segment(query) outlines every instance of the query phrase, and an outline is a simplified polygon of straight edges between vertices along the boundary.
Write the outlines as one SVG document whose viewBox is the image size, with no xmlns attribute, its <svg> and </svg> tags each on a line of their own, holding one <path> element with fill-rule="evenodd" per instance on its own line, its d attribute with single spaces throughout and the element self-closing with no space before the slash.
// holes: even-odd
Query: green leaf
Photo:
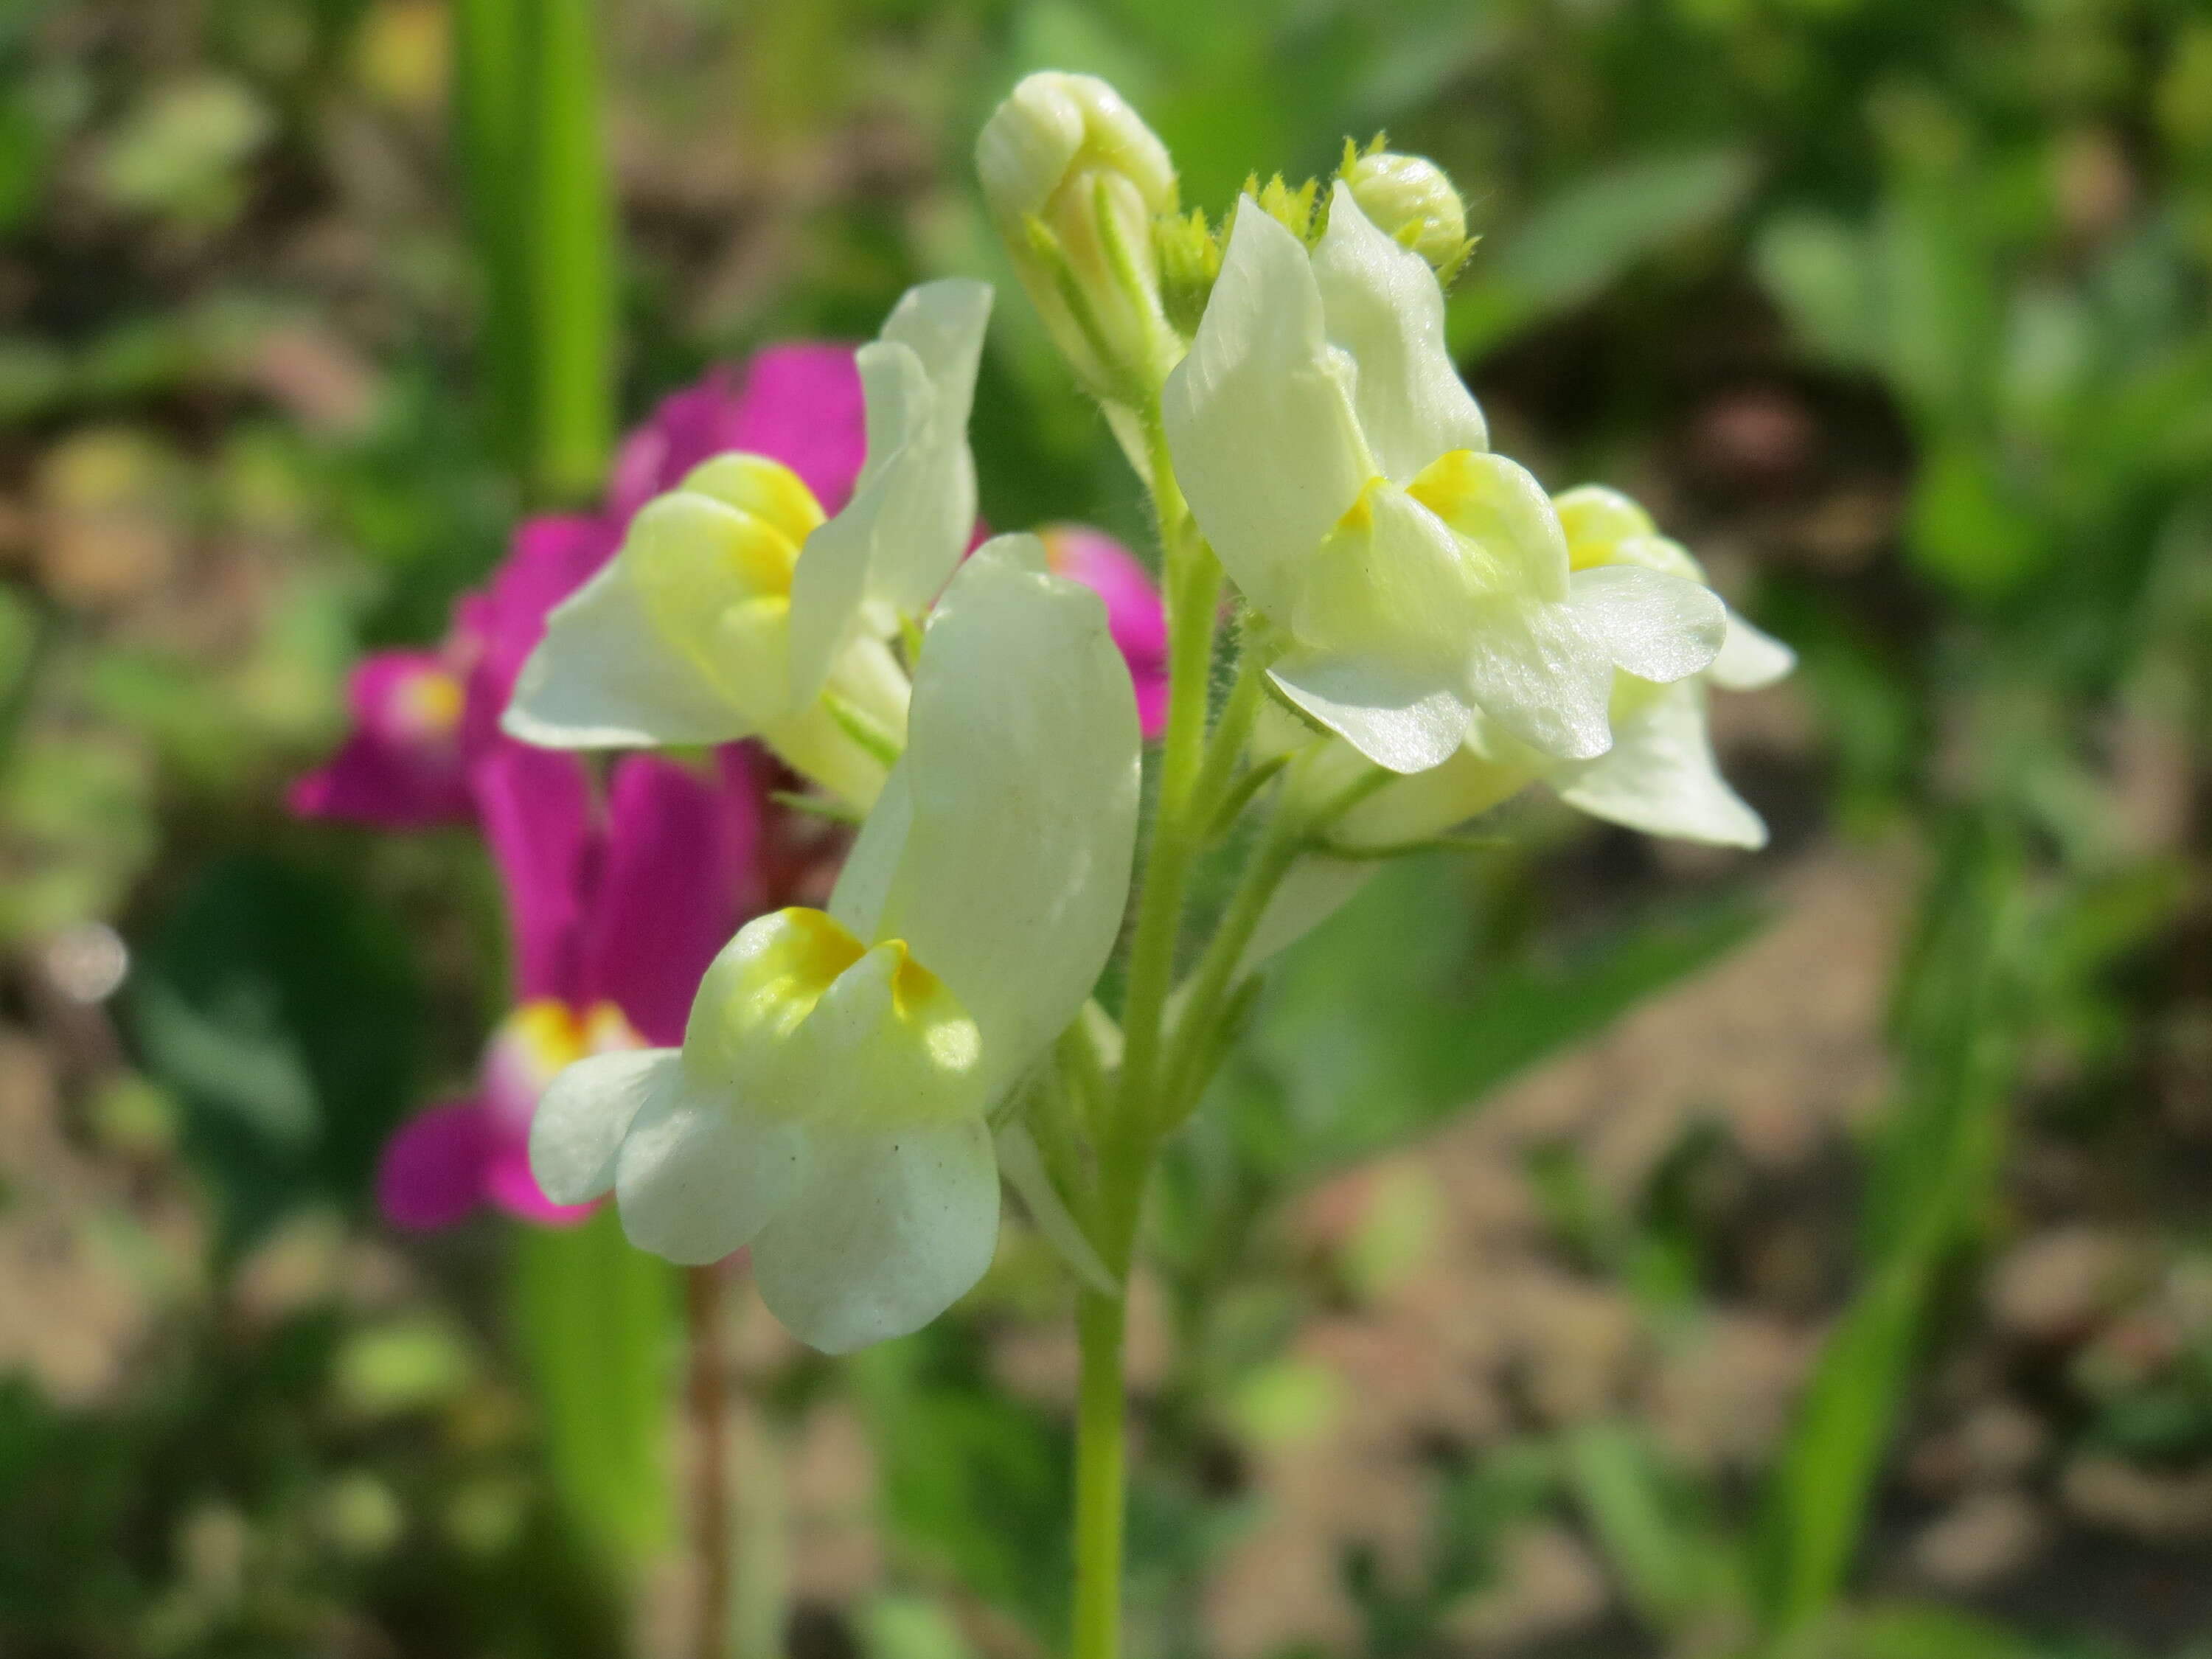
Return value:
<svg viewBox="0 0 2212 1659">
<path fill-rule="evenodd" d="M 2036 516 L 2035 506 L 2010 484 L 1988 446 L 1940 438 L 1931 443 L 1922 459 L 1910 504 L 1908 546 L 1915 566 L 1963 595 L 1989 599 L 2015 591 L 2043 564 L 2052 548 Z"/>
<path fill-rule="evenodd" d="M 1942 1271 L 1988 1201 L 1998 1167 L 2006 1103 L 2020 1060 L 2021 964 L 2035 960 L 2039 947 L 2024 933 L 2019 858 L 2008 838 L 1972 819 L 1959 825 L 1923 897 L 1921 926 L 1900 977 L 1893 1024 L 1903 1070 L 1897 1099 L 1877 1144 L 1867 1202 L 1866 1279 L 1824 1347 L 1771 1479 L 1757 1539 L 1762 1609 L 1769 1628 L 1790 1635 L 1817 1626 L 1842 1593 L 1858 1547 L 1869 1500 L 1912 1377 L 1919 1336 Z"/>
<path fill-rule="evenodd" d="M 1548 960 L 1516 960 L 1480 975 L 1468 953 L 1480 930 L 1479 884 L 1448 855 L 1413 856 L 1381 872 L 1355 901 L 1287 955 L 1273 972 L 1235 1079 L 1256 1140 L 1273 1145 L 1272 1156 L 1309 1176 L 1406 1140 L 1542 1059 L 1601 1028 L 1636 1003 L 1718 959 L 1758 929 L 1765 912 L 1744 896 L 1657 908 L 1598 939 L 1583 942 Z"/>
<path fill-rule="evenodd" d="M 182 1103 L 187 1147 L 206 1168 L 222 1200 L 226 1237 L 242 1244 L 297 1203 L 319 1194 L 361 1200 L 384 1142 L 412 1104 L 423 1010 L 404 934 L 347 881 L 265 856 L 240 853 L 207 866 L 150 933 L 130 983 L 125 1016 L 149 1073 Z"/>
<path fill-rule="evenodd" d="M 1772 217 L 1759 232 L 1754 252 L 1754 269 L 1763 287 L 1801 337 L 1833 362 L 1854 368 L 1869 367 L 1880 361 L 1880 319 L 1874 279 L 1865 237 L 1840 222 L 1823 215 L 1785 211 Z"/>
<path fill-rule="evenodd" d="M 1854 1659 L 2039 1659 L 2041 1647 L 1981 1616 L 1956 1608 L 1925 1604 L 1900 1602 L 1875 1606 L 1851 1616 L 1842 1627 L 1838 1649 Z"/>
<path fill-rule="evenodd" d="M 1756 175 L 1751 157 L 1733 147 L 1632 160 L 1601 169 L 1563 190 L 1480 248 L 1449 311 L 1449 337 L 1455 356 L 1486 352 L 1539 322 L 1576 308 L 1600 294 L 1642 261 L 1729 215 L 1744 198 Z"/>
</svg>

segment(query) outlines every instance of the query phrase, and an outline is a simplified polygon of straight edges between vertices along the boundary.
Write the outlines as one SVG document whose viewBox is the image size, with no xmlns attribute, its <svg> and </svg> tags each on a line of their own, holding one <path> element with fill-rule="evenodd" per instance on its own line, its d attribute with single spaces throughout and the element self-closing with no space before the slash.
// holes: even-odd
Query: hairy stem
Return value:
<svg viewBox="0 0 2212 1659">
<path fill-rule="evenodd" d="M 1188 879 L 1206 830 L 1200 782 L 1206 747 L 1207 710 L 1220 598 L 1220 571 L 1211 550 L 1196 533 L 1176 482 L 1156 404 L 1145 415 L 1152 487 L 1160 529 L 1169 631 L 1170 707 L 1161 757 L 1160 786 L 1149 831 L 1122 1013 L 1123 1051 L 1118 1085 L 1097 1133 L 1099 1194 L 1097 1244 L 1109 1269 L 1125 1287 L 1156 1147 L 1166 1010 L 1182 932 Z M 1076 1577 L 1073 1650 L 1077 1659 L 1115 1659 L 1119 1649 L 1125 1497 L 1124 1297 L 1085 1292 L 1079 1308 L 1081 1379 L 1077 1429 Z"/>
<path fill-rule="evenodd" d="M 1178 1019 L 1160 1097 L 1163 1112 L 1154 1127 L 1161 1133 L 1171 1129 L 1191 1109 L 1212 1024 L 1219 1019 L 1236 984 L 1243 956 L 1276 890 L 1304 847 L 1309 821 L 1286 803 L 1278 805 L 1226 909 L 1194 972 Z"/>
</svg>

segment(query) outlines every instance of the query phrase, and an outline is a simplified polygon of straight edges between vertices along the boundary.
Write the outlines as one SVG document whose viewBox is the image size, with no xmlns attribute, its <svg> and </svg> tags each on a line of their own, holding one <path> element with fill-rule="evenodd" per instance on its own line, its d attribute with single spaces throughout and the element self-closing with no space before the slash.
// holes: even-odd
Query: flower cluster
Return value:
<svg viewBox="0 0 2212 1659">
<path fill-rule="evenodd" d="M 1428 161 L 1351 144 L 1331 185 L 1255 181 L 1218 224 L 1182 208 L 1169 152 L 1110 87 L 1080 75 L 1024 81 L 978 141 L 983 191 L 1025 289 L 1138 470 L 1157 510 L 1164 607 L 1145 568 L 1115 543 L 1076 526 L 979 540 L 968 422 L 993 295 L 961 278 L 922 283 L 902 298 L 835 395 L 796 386 L 772 419 L 685 402 L 627 448 L 597 554 L 532 612 L 527 637 L 409 659 L 416 671 L 469 676 L 465 696 L 363 686 L 362 745 L 409 822 L 471 801 L 501 849 L 479 757 L 460 786 L 406 746 L 430 730 L 575 772 L 574 751 L 757 744 L 816 790 L 813 805 L 860 827 L 825 905 L 738 881 L 760 796 L 729 748 L 713 777 L 650 755 L 618 762 L 605 812 L 549 805 L 517 814 L 503 868 L 566 871 L 564 923 L 517 920 L 562 965 L 522 981 L 531 1066 L 495 1043 L 504 1147 L 526 1116 L 532 1191 L 553 1207 L 613 1197 L 632 1241 L 678 1261 L 707 1263 L 747 1246 L 767 1304 L 807 1342 L 839 1352 L 915 1328 L 971 1286 L 993 1258 L 1003 1174 L 1102 1306 L 1118 1310 L 1153 1151 L 1201 1096 L 1253 969 L 1352 892 L 1370 870 L 1539 783 L 1583 812 L 1650 832 L 1752 848 L 1765 827 L 1719 775 L 1705 725 L 1706 689 L 1756 686 L 1788 672 L 1790 653 L 1728 610 L 1693 557 L 1625 495 L 1591 485 L 1556 494 L 1502 454 L 1446 349 L 1444 287 L 1472 249 L 1458 193 Z M 1193 871 L 1206 858 L 1244 867 L 1184 981 Z M 1118 1018 L 1092 998 L 1109 956 L 1127 936 Z M 495 655 L 497 720 L 483 720 L 473 675 Z M 1141 744 L 1158 739 L 1158 787 L 1139 788 Z M 647 961 L 662 975 L 650 998 L 623 990 Z M 652 866 L 662 885 L 641 898 L 622 873 Z"/>
<path fill-rule="evenodd" d="M 750 744 L 723 744 L 698 763 L 653 754 L 624 754 L 600 777 L 579 757 L 520 741 L 501 731 L 501 717 L 553 612 L 610 565 L 645 508 L 717 457 L 751 456 L 773 464 L 823 511 L 841 512 L 854 497 L 868 451 L 863 388 L 866 354 L 823 343 L 779 345 L 669 397 L 618 451 L 602 511 L 528 519 L 488 585 L 459 601 L 449 636 L 434 649 L 374 652 L 356 667 L 348 691 L 353 726 L 331 761 L 295 783 L 289 799 L 295 814 L 402 831 L 470 824 L 483 837 L 506 898 L 514 960 L 514 1006 L 488 1041 L 474 1091 L 424 1110 L 385 1150 L 377 1190 L 386 1216 L 404 1228 L 445 1227 L 485 1204 L 531 1222 L 562 1225 L 590 1212 L 547 1197 L 528 1167 L 529 1130 L 545 1087 L 573 1060 L 679 1041 L 698 981 L 739 923 L 815 890 L 826 842 L 821 818 L 791 811 L 771 799 L 782 769 Z M 1160 603 L 1134 556 L 1103 532 L 1072 524 L 1046 532 L 1054 567 L 1101 591 L 1141 704 L 1157 712 L 1162 702 Z"/>
</svg>

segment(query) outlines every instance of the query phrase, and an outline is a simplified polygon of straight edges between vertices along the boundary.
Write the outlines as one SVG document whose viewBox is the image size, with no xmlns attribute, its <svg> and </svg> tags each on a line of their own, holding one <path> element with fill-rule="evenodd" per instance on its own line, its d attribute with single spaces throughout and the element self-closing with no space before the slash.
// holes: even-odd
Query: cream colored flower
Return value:
<svg viewBox="0 0 2212 1659">
<path fill-rule="evenodd" d="M 989 1265 L 998 1230 L 999 1175 L 990 1116 L 1085 1002 L 1118 933 L 1129 881 L 1139 791 L 1139 729 L 1129 678 L 1095 592 L 1047 571 L 1042 544 L 1024 535 L 994 540 L 963 566 L 933 614 L 916 674 L 908 744 L 854 844 L 826 911 L 787 909 L 749 923 L 715 960 L 696 999 L 682 1048 L 592 1057 L 563 1071 L 541 1103 L 531 1136 L 532 1171 L 556 1201 L 580 1202 L 612 1188 L 632 1242 L 681 1262 L 710 1262 L 750 1243 L 756 1279 L 770 1310 L 806 1342 L 837 1352 L 916 1328 L 966 1291 Z"/>
<path fill-rule="evenodd" d="M 1615 669 L 1666 684 L 1704 669 L 1723 641 L 1721 605 L 1697 583 L 1628 563 L 1573 571 L 1558 514 L 1532 475 L 1486 449 L 1486 426 L 1445 351 L 1442 294 L 1426 262 L 1372 226 L 1341 180 L 1332 196 L 1328 228 L 1310 255 L 1297 236 L 1247 200 L 1191 350 L 1168 380 L 1163 410 L 1177 475 L 1203 532 L 1243 593 L 1290 641 L 1270 675 L 1285 696 L 1381 766 L 1409 774 L 1440 764 L 1462 744 L 1479 711 L 1516 739 L 1556 758 L 1591 758 L 1611 745 L 1607 711 Z"/>
</svg>

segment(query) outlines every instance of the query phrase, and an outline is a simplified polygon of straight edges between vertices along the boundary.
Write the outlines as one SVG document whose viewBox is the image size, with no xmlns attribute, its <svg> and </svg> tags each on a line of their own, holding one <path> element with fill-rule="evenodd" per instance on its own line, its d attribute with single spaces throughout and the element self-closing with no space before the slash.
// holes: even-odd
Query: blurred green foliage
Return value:
<svg viewBox="0 0 2212 1659">
<path fill-rule="evenodd" d="M 0 16 L 0 1010 L 48 1059 L 52 1116 L 105 1184 L 5 1153 L 0 1234 L 56 1224 L 142 1263 L 130 1365 L 82 1399 L 27 1359 L 0 1391 L 0 1650 L 28 1655 L 609 1654 L 630 1638 L 595 1543 L 648 1551 L 670 1488 L 653 1444 L 669 1285 L 597 1229 L 520 1244 L 491 1227 L 398 1257 L 365 1220 L 364 1178 L 394 1121 L 467 1073 L 504 990 L 482 860 L 459 837 L 394 844 L 285 826 L 277 792 L 331 737 L 354 647 L 434 639 L 528 495 L 582 495 L 603 453 L 612 317 L 629 416 L 708 362 L 796 332 L 864 336 L 905 282 L 957 270 L 1001 285 L 975 431 L 992 523 L 1082 516 L 1141 538 L 1138 493 L 1013 293 L 966 175 L 973 131 L 1020 72 L 1049 64 L 1111 76 L 1175 149 L 1188 203 L 1218 214 L 1249 173 L 1313 173 L 1378 127 L 1454 173 L 1482 240 L 1450 300 L 1451 338 L 1505 442 L 1556 486 L 1590 475 L 1632 484 L 1801 654 L 1799 738 L 1744 744 L 1784 866 L 1843 846 L 1911 870 L 1918 912 L 1896 970 L 1882 1110 L 1826 1172 L 1832 1262 L 1782 1315 L 1820 1341 L 1788 1422 L 1750 1468 L 1694 1459 L 1614 1402 L 1420 1445 L 1412 1547 L 1342 1541 L 1322 1573 L 1347 1622 L 1311 1645 L 1384 1655 L 1491 1650 L 1522 1538 L 1565 1528 L 1602 1575 L 1604 1613 L 1520 1638 L 1522 1651 L 2030 1659 L 2201 1655 L 2212 1613 L 2186 1501 L 2212 1458 L 2203 1177 L 2212 1073 L 2203 800 L 2212 670 L 2212 22 L 2154 0 L 1494 0 L 1484 4 L 665 0 L 619 9 L 476 0 L 216 0 L 193 9 L 27 0 Z M 1431 1245 L 1448 1196 L 1401 1161 L 1462 1109 L 1757 937 L 1790 902 L 1763 866 L 1680 865 L 1516 807 L 1511 848 L 1395 867 L 1279 969 L 1155 1196 L 1164 1358 L 1141 1395 L 1131 1592 L 1147 1651 L 1206 1652 L 1222 1576 L 1267 1523 L 1268 1460 L 1332 1431 L 1347 1386 L 1300 1338 L 1380 1301 Z M 1065 1401 L 1012 1373 L 1066 1293 L 1029 1237 L 956 1319 L 842 1367 L 776 1352 L 750 1358 L 749 1592 L 799 1650 L 923 1659 L 1049 1650 L 1064 1608 Z M 1540 1148 L 1522 1172 L 1565 1276 L 1624 1300 L 1656 1352 L 1690 1351 L 1741 1312 L 1759 1179 L 1705 1116 L 1623 1193 L 1570 1139 Z M 2045 1569 L 1969 1595 L 1915 1578 L 1920 1461 L 1976 1368 L 2037 1410 Z M 771 1538 L 808 1426 L 842 1412 L 862 1425 L 877 1566 L 836 1607 L 796 1589 Z M 2010 1253 L 2060 1222 L 2124 1227 L 2146 1255 L 2071 1328 L 2007 1346 L 1988 1310 Z M 55 941 L 113 921 L 133 952 L 117 1027 L 58 991 Z M 1379 1195 L 1348 1237 L 1315 1244 L 1310 1195 L 1379 1167 Z M 273 1309 L 265 1286 L 318 1226 L 348 1241 Z M 622 242 L 591 187 L 597 80 Z M 552 125 L 533 153 L 499 121 L 533 100 Z M 511 1324 L 495 1290 L 514 1271 L 540 1311 Z"/>
</svg>

